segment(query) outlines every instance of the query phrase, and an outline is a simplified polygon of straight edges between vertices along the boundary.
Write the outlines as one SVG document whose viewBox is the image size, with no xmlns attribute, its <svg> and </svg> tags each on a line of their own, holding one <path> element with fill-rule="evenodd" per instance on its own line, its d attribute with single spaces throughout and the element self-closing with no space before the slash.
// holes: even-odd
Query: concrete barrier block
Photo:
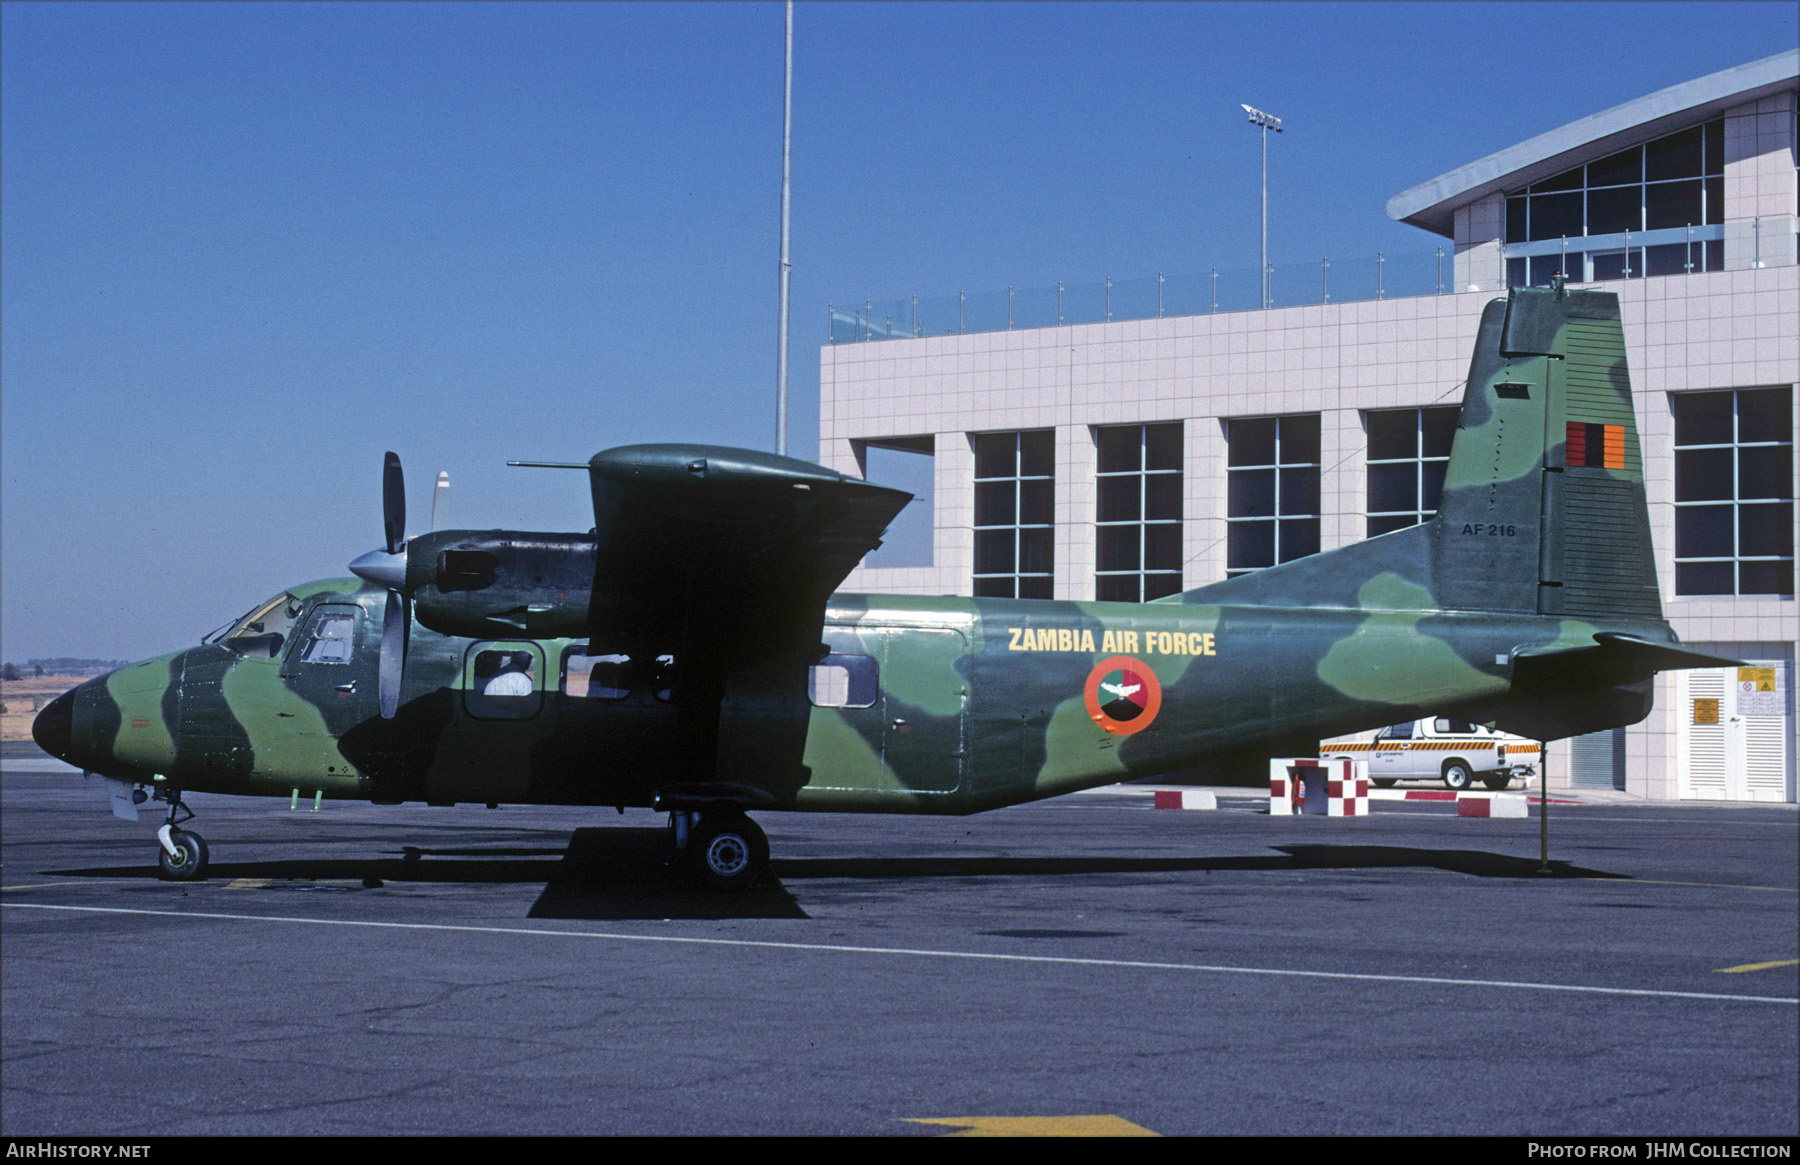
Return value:
<svg viewBox="0 0 1800 1165">
<path fill-rule="evenodd" d="M 1154 795 L 1154 807 L 1159 809 L 1216 810 L 1217 806 L 1216 794 L 1209 790 L 1181 789 L 1183 790 L 1155 790 Z"/>
<path fill-rule="evenodd" d="M 1469 817 L 1524 818 L 1529 817 L 1528 798 L 1522 794 L 1494 794 L 1490 795 L 1465 795 L 1457 797 L 1458 816 Z"/>
</svg>

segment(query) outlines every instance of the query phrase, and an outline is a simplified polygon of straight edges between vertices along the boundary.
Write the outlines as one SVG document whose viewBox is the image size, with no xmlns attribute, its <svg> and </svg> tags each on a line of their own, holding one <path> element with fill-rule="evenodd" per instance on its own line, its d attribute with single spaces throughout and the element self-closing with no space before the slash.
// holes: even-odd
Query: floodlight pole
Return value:
<svg viewBox="0 0 1800 1165">
<path fill-rule="evenodd" d="M 1267 252 L 1267 133 L 1271 129 L 1278 133 L 1282 132 L 1282 124 L 1280 119 L 1242 103 L 1241 108 L 1247 113 L 1249 122 L 1261 128 L 1261 153 L 1262 157 L 1261 192 L 1261 263 L 1260 267 L 1262 306 L 1265 310 L 1271 306 L 1271 293 Z"/>
<path fill-rule="evenodd" d="M 793 8 L 792 0 L 787 0 L 785 26 L 784 108 L 778 310 L 778 349 L 777 454 L 788 455 L 788 341 L 789 293 L 791 274 L 789 252 L 790 172 L 792 85 L 792 54 Z"/>
</svg>

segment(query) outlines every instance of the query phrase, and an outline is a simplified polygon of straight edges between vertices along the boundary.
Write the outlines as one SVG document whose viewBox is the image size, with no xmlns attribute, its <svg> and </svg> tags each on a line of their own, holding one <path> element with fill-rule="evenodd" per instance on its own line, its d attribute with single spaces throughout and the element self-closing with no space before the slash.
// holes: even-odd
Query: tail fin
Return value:
<svg viewBox="0 0 1800 1165">
<path fill-rule="evenodd" d="M 1438 514 L 1425 524 L 1201 588 L 1164 601 L 1358 607 L 1371 605 L 1364 585 L 1381 578 L 1379 606 L 1661 621 L 1637 431 L 1616 294 L 1555 288 L 1514 288 L 1509 298 L 1489 303 L 1482 317 Z"/>
<path fill-rule="evenodd" d="M 1606 618 L 1661 618 L 1643 481 L 1641 447 L 1635 423 L 1617 296 L 1608 292 L 1517 288 L 1508 300 L 1491 303 L 1484 313 L 1431 547 L 1434 589 L 1443 607 Z"/>
</svg>

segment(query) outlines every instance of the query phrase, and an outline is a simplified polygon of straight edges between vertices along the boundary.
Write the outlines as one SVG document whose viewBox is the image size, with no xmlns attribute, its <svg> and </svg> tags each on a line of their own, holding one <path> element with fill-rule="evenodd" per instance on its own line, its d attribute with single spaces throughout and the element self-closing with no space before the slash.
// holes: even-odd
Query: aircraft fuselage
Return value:
<svg viewBox="0 0 1800 1165">
<path fill-rule="evenodd" d="M 748 700 L 727 691 L 705 743 L 719 758 L 710 771 L 696 771 L 679 660 L 602 656 L 583 639 L 473 640 L 411 627 L 401 708 L 391 721 L 376 712 L 376 668 L 384 590 L 342 579 L 291 590 L 297 611 L 273 654 L 230 639 L 143 661 L 82 684 L 38 733 L 52 751 L 96 774 L 190 791 L 402 801 L 648 806 L 671 784 L 721 782 L 757 789 L 762 808 L 961 814 L 1188 767 L 1269 740 L 1309 740 L 1506 697 L 1517 651 L 1592 641 L 1586 623 L 1536 616 L 1402 610 L 1038 601 L 838 594 L 827 607 L 817 662 L 782 685 L 755 678 Z M 496 664 L 517 665 L 530 682 L 524 694 L 500 695 L 485 687 Z M 740 737 L 763 764 L 734 770 Z M 337 643 L 320 638 L 325 626 L 339 627 Z"/>
</svg>

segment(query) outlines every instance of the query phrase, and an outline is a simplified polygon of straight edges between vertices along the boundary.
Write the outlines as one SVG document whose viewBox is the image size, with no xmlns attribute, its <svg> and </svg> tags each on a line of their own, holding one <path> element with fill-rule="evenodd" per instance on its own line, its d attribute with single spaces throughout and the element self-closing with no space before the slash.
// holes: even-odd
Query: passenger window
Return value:
<svg viewBox="0 0 1800 1165">
<path fill-rule="evenodd" d="M 313 619 L 308 640 L 302 654 L 302 663 L 346 664 L 350 662 L 354 649 L 355 618 L 353 614 L 323 610 Z"/>
<path fill-rule="evenodd" d="M 476 654 L 474 674 L 483 695 L 490 697 L 512 697 L 527 696 L 536 690 L 533 653 L 526 651 L 487 650 Z"/>
<path fill-rule="evenodd" d="M 809 670 L 809 700 L 817 707 L 872 707 L 879 693 L 877 666 L 874 657 L 855 654 L 828 654 Z"/>
<path fill-rule="evenodd" d="M 1402 740 L 1411 739 L 1413 734 L 1413 724 L 1409 722 L 1404 724 L 1395 725 L 1384 729 L 1378 734 L 1378 738 Z"/>
<path fill-rule="evenodd" d="M 621 700 L 628 696 L 635 685 L 631 682 L 634 670 L 629 657 L 621 654 L 589 655 L 585 646 L 577 646 L 564 651 L 562 689 L 565 695 L 575 698 Z"/>
<path fill-rule="evenodd" d="M 1434 730 L 1441 734 L 1468 735 L 1474 734 L 1475 728 L 1470 722 L 1440 718 L 1434 721 Z"/>
<path fill-rule="evenodd" d="M 494 647 L 477 651 L 472 656 L 467 677 L 466 701 L 471 714 L 484 718 L 527 718 L 536 714 L 541 702 L 537 670 L 539 656 L 535 649 L 522 645 L 514 647 Z"/>
<path fill-rule="evenodd" d="M 673 656 L 664 654 L 656 657 L 650 668 L 650 684 L 653 695 L 657 700 L 665 702 L 673 701 L 677 682 L 678 668 Z"/>
</svg>

